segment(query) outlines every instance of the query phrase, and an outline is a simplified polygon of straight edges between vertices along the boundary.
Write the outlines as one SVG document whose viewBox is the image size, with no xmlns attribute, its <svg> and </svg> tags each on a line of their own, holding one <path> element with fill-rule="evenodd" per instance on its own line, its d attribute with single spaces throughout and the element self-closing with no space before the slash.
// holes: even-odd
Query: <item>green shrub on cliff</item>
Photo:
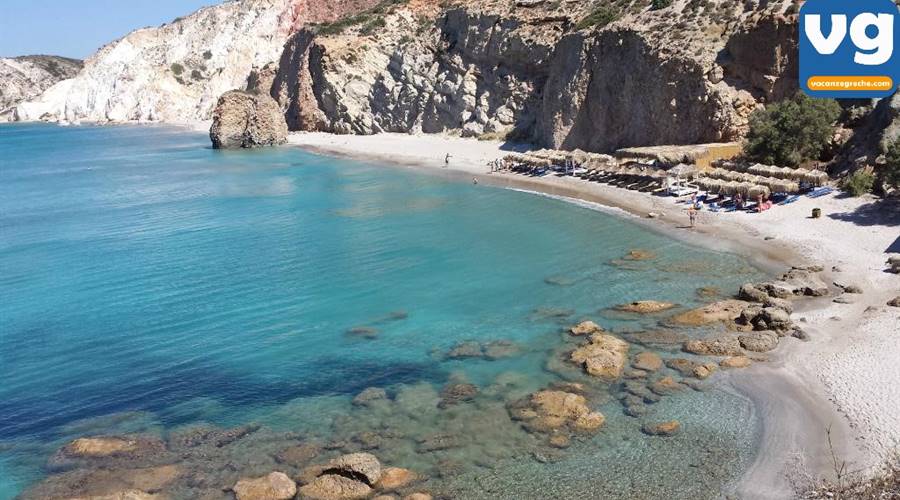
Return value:
<svg viewBox="0 0 900 500">
<path fill-rule="evenodd" d="M 764 110 L 754 112 L 750 118 L 750 129 L 744 151 L 748 158 L 762 163 L 789 166 L 796 166 L 805 161 L 819 159 L 833 135 L 833 125 L 841 113 L 841 108 L 833 99 L 813 99 L 801 93 L 797 93 L 793 98 L 769 106 Z"/>
<path fill-rule="evenodd" d="M 614 7 L 603 5 L 584 18 L 577 24 L 576 29 L 580 30 L 595 27 L 602 28 L 619 18 L 619 12 Z"/>
<path fill-rule="evenodd" d="M 651 5 L 652 10 L 658 10 L 663 9 L 668 7 L 672 4 L 672 0 L 652 0 Z"/>
<path fill-rule="evenodd" d="M 894 188 L 900 188 L 900 141 L 898 141 L 893 143 L 889 146 L 885 155 L 886 163 L 882 170 L 885 183 Z"/>
</svg>

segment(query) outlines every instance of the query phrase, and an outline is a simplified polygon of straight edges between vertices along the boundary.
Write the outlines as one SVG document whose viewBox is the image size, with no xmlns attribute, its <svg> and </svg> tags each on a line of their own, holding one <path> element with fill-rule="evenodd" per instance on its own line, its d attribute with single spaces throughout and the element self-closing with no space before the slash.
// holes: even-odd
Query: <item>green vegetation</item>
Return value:
<svg viewBox="0 0 900 500">
<path fill-rule="evenodd" d="M 384 16 L 392 12 L 395 7 L 402 4 L 406 4 L 409 0 L 384 0 L 372 8 L 355 15 L 347 17 L 330 24 L 319 25 L 318 33 L 322 35 L 338 35 L 343 33 L 347 29 L 354 26 L 361 26 L 360 30 L 361 34 L 366 35 L 372 34 L 377 30 L 386 26 L 386 22 Z"/>
<path fill-rule="evenodd" d="M 658 10 L 663 9 L 668 7 L 672 4 L 672 0 L 652 0 L 651 5 L 652 10 Z"/>
<path fill-rule="evenodd" d="M 191 73 L 191 78 L 198 81 L 203 79 L 203 75 L 201 71 L 194 69 Z"/>
<path fill-rule="evenodd" d="M 864 169 L 857 171 L 843 181 L 841 188 L 853 196 L 861 196 L 871 192 L 874 186 L 875 180 L 874 174 Z"/>
<path fill-rule="evenodd" d="M 601 28 L 613 22 L 619 18 L 619 12 L 613 7 L 605 5 L 600 7 L 584 18 L 576 25 L 576 30 L 581 30 L 593 27 Z"/>
<path fill-rule="evenodd" d="M 750 118 L 750 129 L 745 147 L 745 153 L 748 158 L 762 163 L 786 166 L 796 166 L 806 161 L 819 159 L 833 136 L 833 125 L 841 113 L 841 108 L 833 99 L 813 99 L 799 92 L 793 98 L 770 106 L 763 110 L 754 112 Z"/>
<path fill-rule="evenodd" d="M 203 53 L 203 55 L 204 59 L 208 60 L 212 58 L 213 56 L 212 52 L 208 50 Z"/>
<path fill-rule="evenodd" d="M 180 76 L 184 71 L 184 67 L 181 64 L 177 63 L 173 63 L 171 66 L 171 70 L 176 76 Z"/>
<path fill-rule="evenodd" d="M 885 155 L 886 161 L 883 171 L 883 178 L 885 183 L 891 187 L 896 188 L 900 188 L 900 139 L 889 146 Z"/>
</svg>

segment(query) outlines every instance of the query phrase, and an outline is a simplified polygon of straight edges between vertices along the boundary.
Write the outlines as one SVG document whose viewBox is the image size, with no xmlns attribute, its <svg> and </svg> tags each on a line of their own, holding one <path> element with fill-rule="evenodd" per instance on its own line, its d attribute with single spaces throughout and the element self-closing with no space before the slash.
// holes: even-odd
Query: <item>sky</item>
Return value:
<svg viewBox="0 0 900 500">
<path fill-rule="evenodd" d="M 201 7 L 222 2 L 222 0 L 0 0 L 0 57 L 40 54 L 56 55 L 84 59 L 102 46 L 136 29 L 149 26 L 156 26 L 193 12 Z"/>
</svg>

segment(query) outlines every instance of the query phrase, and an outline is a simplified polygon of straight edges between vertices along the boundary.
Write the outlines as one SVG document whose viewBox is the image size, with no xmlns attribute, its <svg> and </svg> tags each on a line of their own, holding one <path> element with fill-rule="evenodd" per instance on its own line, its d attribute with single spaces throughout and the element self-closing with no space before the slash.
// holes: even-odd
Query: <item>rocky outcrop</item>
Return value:
<svg viewBox="0 0 900 500">
<path fill-rule="evenodd" d="M 343 455 L 324 464 L 309 467 L 301 472 L 299 480 L 304 484 L 298 489 L 298 497 L 307 500 L 347 500 L 367 498 L 371 495 L 375 487 L 383 478 L 384 469 L 376 456 L 366 453 L 355 453 L 347 455 Z M 406 476 L 392 470 L 388 482 L 402 482 Z"/>
<path fill-rule="evenodd" d="M 15 107 L 22 102 L 35 98 L 52 86 L 63 80 L 72 78 L 83 68 L 83 61 L 55 56 L 36 55 L 11 58 L 0 58 L 0 121 L 12 120 Z"/>
<path fill-rule="evenodd" d="M 572 352 L 570 356 L 570 360 L 582 367 L 590 375 L 611 381 L 620 378 L 628 361 L 629 344 L 613 335 L 601 334 L 593 334 L 587 342 Z"/>
<path fill-rule="evenodd" d="M 512 404 L 510 408 L 510 414 L 516 420 L 522 421 L 525 428 L 530 431 L 542 433 L 575 432 L 593 432 L 600 428 L 606 420 L 602 413 L 591 411 L 584 396 L 559 390 L 543 390 L 535 393 L 529 397 Z"/>
<path fill-rule="evenodd" d="M 603 328 L 598 325 L 592 321 L 584 321 L 568 329 L 569 333 L 574 336 L 585 336 L 603 332 Z"/>
<path fill-rule="evenodd" d="M 209 133 L 215 149 L 250 148 L 283 144 L 287 141 L 288 128 L 278 104 L 269 96 L 240 91 L 232 91 L 223 95 L 219 100 L 213 115 L 213 123 Z"/>
<path fill-rule="evenodd" d="M 626 312 L 640 314 L 652 314 L 666 311 L 675 307 L 675 304 L 667 302 L 651 301 L 639 301 L 628 304 L 623 304 L 616 306 L 616 310 Z"/>
<path fill-rule="evenodd" d="M 379 30 L 371 30 L 371 16 L 360 16 L 356 25 L 298 33 L 287 43 L 271 93 L 285 109 L 290 129 L 362 134 L 385 132 L 455 132 L 467 136 L 513 137 L 533 140 L 550 147 L 604 152 L 635 145 L 678 144 L 738 140 L 747 130 L 748 116 L 762 101 L 782 98 L 796 88 L 795 61 L 791 58 L 796 42 L 796 20 L 779 15 L 780 6 L 743 9 L 743 5 L 707 2 L 716 15 L 677 5 L 663 11 L 634 11 L 606 27 L 576 31 L 576 22 L 594 9 L 590 1 L 571 5 L 562 16 L 541 1 L 523 8 L 508 4 L 488 3 L 421 10 L 434 2 L 419 2 L 378 13 Z M 770 53 L 759 55 L 751 50 L 761 45 Z"/>
<path fill-rule="evenodd" d="M 353 0 L 334 3 L 314 0 L 238 0 L 207 8 L 159 27 L 141 29 L 107 45 L 86 60 L 84 70 L 74 78 L 62 81 L 49 89 L 36 99 L 20 104 L 15 111 L 16 120 L 33 120 L 115 122 L 139 121 L 191 122 L 209 119 L 220 95 L 229 90 L 244 87 L 251 71 L 278 60 L 286 40 L 302 26 L 314 22 L 329 22 L 374 5 L 378 0 Z"/>
</svg>

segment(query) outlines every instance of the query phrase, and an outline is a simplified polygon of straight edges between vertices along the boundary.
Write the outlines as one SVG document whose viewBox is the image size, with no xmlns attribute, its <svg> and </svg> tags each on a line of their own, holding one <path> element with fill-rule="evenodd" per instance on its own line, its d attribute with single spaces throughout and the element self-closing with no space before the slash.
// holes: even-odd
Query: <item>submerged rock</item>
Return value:
<svg viewBox="0 0 900 500">
<path fill-rule="evenodd" d="M 79 469 L 51 476 L 36 485 L 20 497 L 24 500 L 74 499 L 148 499 L 157 497 L 146 492 L 159 492 L 177 479 L 182 473 L 181 467 L 174 465 L 132 469 L 111 469 L 106 468 L 90 469 Z"/>
<path fill-rule="evenodd" d="M 656 259 L 657 257 L 656 253 L 649 250 L 641 249 L 632 249 L 623 258 L 624 260 L 639 261 L 644 261 Z"/>
<path fill-rule="evenodd" d="M 588 374 L 609 380 L 615 380 L 621 377 L 626 365 L 629 347 L 628 343 L 616 337 L 605 334 L 594 334 L 587 343 L 573 351 L 570 356 L 571 361 L 582 366 Z"/>
<path fill-rule="evenodd" d="M 685 343 L 683 347 L 683 351 L 693 354 L 711 356 L 740 356 L 744 354 L 739 342 L 737 338 L 731 337 L 702 340 L 692 340 Z"/>
<path fill-rule="evenodd" d="M 615 309 L 619 311 L 640 314 L 653 314 L 662 312 L 674 308 L 675 304 L 667 302 L 651 301 L 637 301 L 629 304 L 618 305 Z"/>
<path fill-rule="evenodd" d="M 652 352 L 647 351 L 636 354 L 632 362 L 632 366 L 636 369 L 645 372 L 655 372 L 662 368 L 663 362 L 660 356 Z"/>
<path fill-rule="evenodd" d="M 107 457 L 113 455 L 136 451 L 140 442 L 136 439 L 131 439 L 115 437 L 96 437 L 92 438 L 80 438 L 73 441 L 64 447 L 62 451 L 65 455 L 72 457 L 94 458 L 95 457 Z"/>
<path fill-rule="evenodd" d="M 746 302 L 738 300 L 726 300 L 715 303 L 677 315 L 670 320 L 673 324 L 684 326 L 703 326 L 718 323 L 726 323 L 733 322 L 739 318 L 742 311 L 750 304 Z"/>
<path fill-rule="evenodd" d="M 281 109 L 277 102 L 267 94 L 255 94 L 236 90 L 225 93 L 221 96 L 213 113 L 213 123 L 209 134 L 215 149 L 244 148 L 279 145 L 287 142 L 288 127 Z"/>
<path fill-rule="evenodd" d="M 266 476 L 250 479 L 243 479 L 237 482 L 232 489 L 238 500 L 290 500 L 296 495 L 297 491 L 295 482 L 282 472 L 272 472 Z"/>
<path fill-rule="evenodd" d="M 642 427 L 642 432 L 649 435 L 656 436 L 663 436 L 668 437 L 673 436 L 679 432 L 681 426 L 678 421 L 673 420 L 668 422 L 658 423 L 651 424 L 651 423 L 644 424 Z"/>
<path fill-rule="evenodd" d="M 360 393 L 351 401 L 354 406 L 368 406 L 377 401 L 384 401 L 388 399 L 387 393 L 384 389 L 375 387 L 368 387 Z"/>
<path fill-rule="evenodd" d="M 477 387 L 472 384 L 449 384 L 441 393 L 441 400 L 438 405 L 439 408 L 444 409 L 454 405 L 471 401 L 479 392 Z"/>
<path fill-rule="evenodd" d="M 292 446 L 281 451 L 275 457 L 277 462 L 299 468 L 305 466 L 322 452 L 322 447 L 317 444 L 306 443 L 298 445 Z"/>
<path fill-rule="evenodd" d="M 752 362 L 748 357 L 744 356 L 734 356 L 722 360 L 719 364 L 720 367 L 730 369 L 745 368 L 750 366 Z"/>
<path fill-rule="evenodd" d="M 397 467 L 388 467 L 383 470 L 381 479 L 376 485 L 376 489 L 383 491 L 391 491 L 403 488 L 419 480 L 419 476 L 411 470 Z"/>
<path fill-rule="evenodd" d="M 669 395 L 684 389 L 684 386 L 672 377 L 664 377 L 651 383 L 648 387 L 654 393 L 661 396 Z"/>
</svg>

